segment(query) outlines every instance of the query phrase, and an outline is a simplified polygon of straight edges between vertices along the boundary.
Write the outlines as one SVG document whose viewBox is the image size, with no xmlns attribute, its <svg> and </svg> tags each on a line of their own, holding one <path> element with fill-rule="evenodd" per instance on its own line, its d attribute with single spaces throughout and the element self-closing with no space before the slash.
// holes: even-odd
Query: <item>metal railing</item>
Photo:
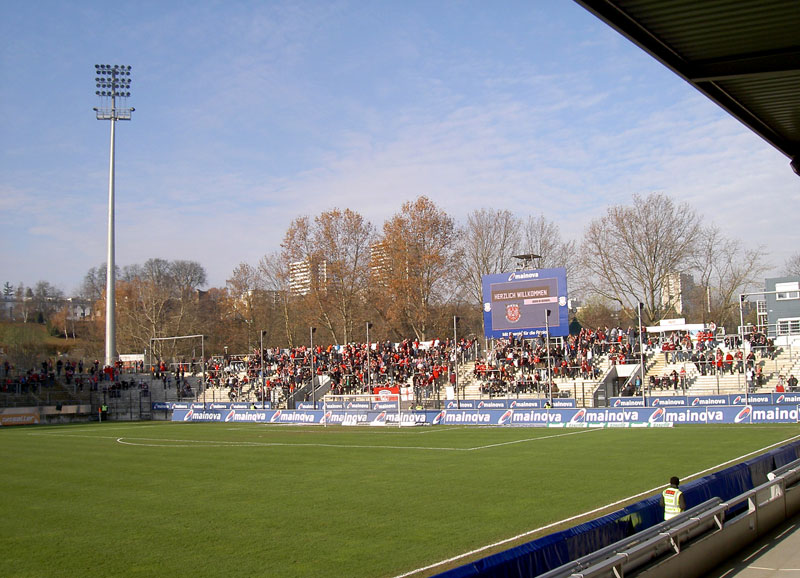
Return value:
<svg viewBox="0 0 800 578">
<path fill-rule="evenodd" d="M 543 574 L 538 578 L 555 578 L 579 576 L 596 576 L 603 575 L 612 570 L 625 568 L 628 572 L 634 568 L 641 565 L 640 558 L 652 559 L 661 553 L 672 550 L 683 542 L 704 533 L 713 527 L 722 528 L 724 509 L 720 510 L 721 499 L 713 498 L 669 520 L 640 532 L 626 539 L 611 545 Z"/>
<path fill-rule="evenodd" d="M 724 533 L 729 526 L 744 519 L 756 517 L 763 508 L 771 506 L 778 500 L 786 500 L 786 489 L 800 481 L 800 459 L 770 473 L 768 481 L 726 502 L 714 498 L 673 518 L 543 574 L 539 578 L 585 578 L 603 576 L 625 576 L 650 564 L 664 559 L 668 556 L 679 556 L 699 537 L 719 533 Z M 792 516 L 800 506 L 792 507 L 786 504 L 783 514 L 784 519 Z M 758 524 L 752 521 L 750 527 L 758 528 Z M 758 538 L 755 531 L 751 539 Z M 709 557 L 713 557 L 714 552 L 709 552 Z M 772 520 L 776 524 L 783 520 Z"/>
</svg>

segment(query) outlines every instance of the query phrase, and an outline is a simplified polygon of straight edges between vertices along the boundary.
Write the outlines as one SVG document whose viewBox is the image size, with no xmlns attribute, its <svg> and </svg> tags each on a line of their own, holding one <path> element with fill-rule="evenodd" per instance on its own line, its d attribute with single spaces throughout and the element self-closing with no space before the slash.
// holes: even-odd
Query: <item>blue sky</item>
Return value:
<svg viewBox="0 0 800 578">
<path fill-rule="evenodd" d="M 777 271 L 800 244 L 797 222 L 800 181 L 790 170 L 787 159 L 646 54 L 571 1 L 482 2 L 412 1 L 271 2 L 259 1 L 100 3 L 8 0 L 0 8 L 0 281 L 30 285 L 45 279 L 71 294 L 89 269 L 105 262 L 109 137 L 109 122 L 95 120 L 94 63 L 131 64 L 133 120 L 116 124 L 116 261 L 121 267 L 154 258 L 196 260 L 207 269 L 210 286 L 223 286 L 236 265 L 276 251 L 290 220 L 336 207 L 357 209 L 378 228 L 407 201 L 425 194 L 459 221 L 478 208 L 506 208 L 523 216 L 545 214 L 568 239 L 581 239 L 586 224 L 614 204 L 628 204 L 634 193 L 662 192 L 690 205 L 728 236 L 765 247 Z"/>
</svg>

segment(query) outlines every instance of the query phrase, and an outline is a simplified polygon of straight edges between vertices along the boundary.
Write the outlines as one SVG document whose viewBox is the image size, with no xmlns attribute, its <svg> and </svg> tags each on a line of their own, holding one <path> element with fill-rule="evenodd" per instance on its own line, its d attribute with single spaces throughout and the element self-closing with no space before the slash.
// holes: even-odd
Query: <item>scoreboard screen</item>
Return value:
<svg viewBox="0 0 800 578">
<path fill-rule="evenodd" d="M 551 336 L 568 336 L 569 315 L 567 304 L 566 271 L 564 268 L 555 268 L 523 271 L 483 276 L 482 285 L 485 335 L 489 338 L 503 338 L 511 336 L 533 337 L 546 333 L 548 325 Z"/>
</svg>

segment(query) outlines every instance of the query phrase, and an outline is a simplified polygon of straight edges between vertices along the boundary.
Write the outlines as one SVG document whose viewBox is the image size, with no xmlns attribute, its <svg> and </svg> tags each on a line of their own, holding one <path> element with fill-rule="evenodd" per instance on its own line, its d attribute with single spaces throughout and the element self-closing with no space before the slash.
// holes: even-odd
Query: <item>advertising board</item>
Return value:
<svg viewBox="0 0 800 578">
<path fill-rule="evenodd" d="M 506 338 L 512 336 L 520 336 L 526 338 L 544 335 L 548 329 L 551 336 L 567 336 L 569 332 L 569 321 L 567 301 L 566 268 L 553 268 L 487 275 L 482 277 L 482 286 L 485 334 L 487 338 Z"/>
<path fill-rule="evenodd" d="M 767 405 L 722 406 L 642 407 L 542 409 L 463 409 L 423 410 L 403 413 L 399 418 L 404 425 L 472 425 L 538 427 L 654 427 L 687 424 L 741 424 L 798 423 L 798 405 Z M 216 422 L 327 425 L 388 425 L 397 423 L 398 414 L 386 411 L 368 410 L 353 412 L 338 411 L 242 410 L 181 409 L 173 411 L 172 420 L 186 422 Z"/>
</svg>

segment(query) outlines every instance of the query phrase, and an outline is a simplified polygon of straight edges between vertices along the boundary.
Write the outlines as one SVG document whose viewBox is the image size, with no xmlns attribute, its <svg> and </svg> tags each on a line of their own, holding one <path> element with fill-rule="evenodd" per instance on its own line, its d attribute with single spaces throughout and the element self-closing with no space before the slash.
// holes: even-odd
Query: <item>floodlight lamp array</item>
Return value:
<svg viewBox="0 0 800 578">
<path fill-rule="evenodd" d="M 95 95 L 103 97 L 130 97 L 130 87 L 131 81 L 130 77 L 131 66 L 127 65 L 121 65 L 95 64 L 96 77 L 95 79 L 97 91 Z"/>
<path fill-rule="evenodd" d="M 130 90 L 131 80 L 131 66 L 123 65 L 95 64 L 95 71 L 96 95 L 101 98 L 101 107 L 94 107 L 97 120 L 130 120 L 134 108 L 120 107 L 115 99 L 126 99 L 131 96 Z"/>
</svg>

